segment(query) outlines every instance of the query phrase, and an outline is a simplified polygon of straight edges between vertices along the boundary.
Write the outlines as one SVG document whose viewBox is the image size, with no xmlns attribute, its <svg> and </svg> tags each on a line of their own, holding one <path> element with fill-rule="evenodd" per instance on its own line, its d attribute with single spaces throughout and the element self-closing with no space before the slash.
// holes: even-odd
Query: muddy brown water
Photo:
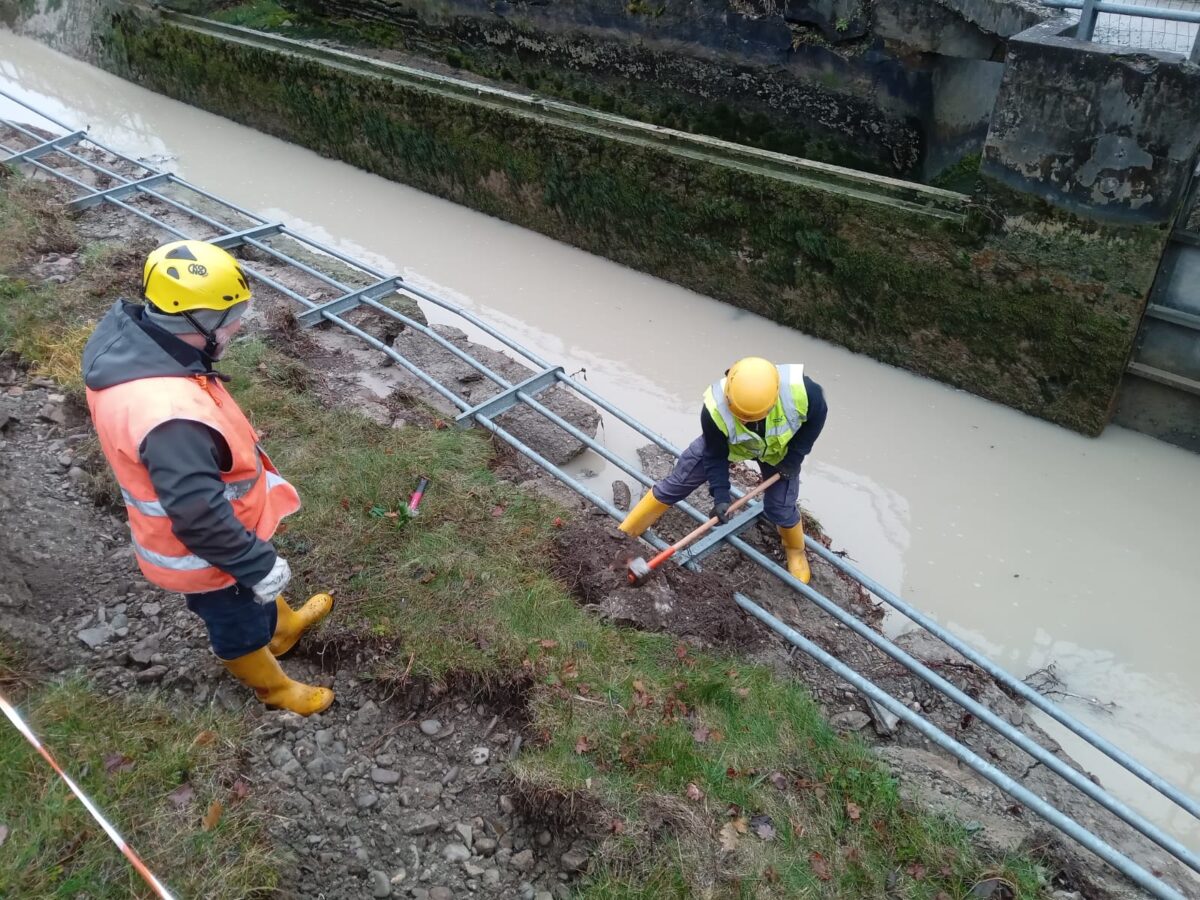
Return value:
<svg viewBox="0 0 1200 900">
<path fill-rule="evenodd" d="M 0 30 L 0 86 L 113 147 L 161 167 L 458 302 L 580 378 L 678 444 L 695 436 L 701 391 L 731 360 L 748 353 L 799 363 L 827 389 L 832 409 L 827 429 L 806 469 L 801 501 L 861 567 L 1020 676 L 1053 662 L 1071 692 L 1117 705 L 1110 713 L 1080 699 L 1063 700 L 1073 714 L 1192 794 L 1200 796 L 1200 656 L 1195 651 L 1194 605 L 1200 597 L 1200 529 L 1194 507 L 1200 492 L 1200 457 L 1117 427 L 1092 440 L 854 354 L 691 292 L 498 221 L 379 178 L 141 89 L 19 37 Z M 1122 798 L 1199 850 L 1200 825 L 1054 725 L 1042 723 Z M 585 456 L 571 467 L 603 494 L 615 473 L 599 458 Z M 600 433 L 611 448 L 632 460 L 642 439 L 609 420 Z M 430 320 L 449 322 L 447 314 L 427 308 Z M 889 628 L 904 631 L 907 621 L 893 616 Z M 0 115 L 13 115 L 14 108 L 0 100 Z"/>
</svg>

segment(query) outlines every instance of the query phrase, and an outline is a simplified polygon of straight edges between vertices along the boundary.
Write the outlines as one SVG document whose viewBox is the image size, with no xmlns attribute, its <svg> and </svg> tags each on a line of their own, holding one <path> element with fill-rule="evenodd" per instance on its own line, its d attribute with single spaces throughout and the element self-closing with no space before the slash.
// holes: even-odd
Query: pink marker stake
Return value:
<svg viewBox="0 0 1200 900">
<path fill-rule="evenodd" d="M 408 506 L 410 514 L 415 516 L 429 482 L 427 478 L 421 477 L 416 489 L 412 495 Z"/>
</svg>

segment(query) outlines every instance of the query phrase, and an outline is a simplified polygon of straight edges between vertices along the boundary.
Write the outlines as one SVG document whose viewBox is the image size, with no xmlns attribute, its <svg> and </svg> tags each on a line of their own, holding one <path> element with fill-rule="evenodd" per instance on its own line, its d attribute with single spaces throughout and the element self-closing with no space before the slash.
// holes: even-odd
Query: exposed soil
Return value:
<svg viewBox="0 0 1200 900">
<path fill-rule="evenodd" d="M 720 572 L 701 576 L 670 562 L 660 567 L 640 587 L 628 583 L 629 560 L 651 555 L 645 544 L 618 531 L 615 524 L 600 525 L 597 519 L 583 518 L 566 525 L 556 537 L 553 571 L 585 605 L 616 624 L 672 633 L 700 647 L 709 646 L 750 650 L 763 647 L 767 639 L 760 628 L 728 601 L 734 588 Z"/>
</svg>

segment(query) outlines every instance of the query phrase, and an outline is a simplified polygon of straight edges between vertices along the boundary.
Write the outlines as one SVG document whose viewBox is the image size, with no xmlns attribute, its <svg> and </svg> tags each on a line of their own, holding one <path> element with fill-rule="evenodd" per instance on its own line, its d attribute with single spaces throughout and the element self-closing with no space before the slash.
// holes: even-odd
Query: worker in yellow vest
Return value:
<svg viewBox="0 0 1200 900">
<path fill-rule="evenodd" d="M 100 322 L 84 349 L 83 370 L 89 408 L 105 455 L 122 491 L 136 559 L 144 577 L 159 587 L 184 594 L 188 608 L 204 620 L 213 650 L 232 674 L 255 691 L 262 702 L 307 716 L 325 710 L 334 700 L 332 691 L 295 682 L 286 676 L 275 658 L 291 649 L 303 632 L 329 614 L 334 601 L 326 594 L 318 594 L 294 612 L 281 594 L 290 579 L 290 567 L 270 542 L 281 520 L 301 508 L 298 493 L 277 471 L 258 443 L 258 435 L 213 368 L 240 327 L 252 294 L 238 262 L 225 250 L 201 241 L 177 241 L 157 248 L 147 258 L 143 274 L 144 305 L 119 299 Z"/>
<path fill-rule="evenodd" d="M 828 409 L 821 386 L 804 374 L 802 365 L 775 365 L 759 357 L 747 357 L 735 363 L 722 378 L 706 389 L 701 416 L 701 435 L 685 449 L 673 471 L 649 490 L 622 522 L 620 530 L 632 536 L 640 536 L 669 509 L 707 481 L 715 504 L 711 513 L 724 523 L 731 500 L 729 466 L 730 462 L 756 461 L 764 479 L 778 472 L 782 478 L 763 493 L 764 516 L 777 527 L 785 551 L 789 573 L 806 584 L 811 579 L 800 512 L 797 504 L 800 469 L 825 424 Z"/>
</svg>

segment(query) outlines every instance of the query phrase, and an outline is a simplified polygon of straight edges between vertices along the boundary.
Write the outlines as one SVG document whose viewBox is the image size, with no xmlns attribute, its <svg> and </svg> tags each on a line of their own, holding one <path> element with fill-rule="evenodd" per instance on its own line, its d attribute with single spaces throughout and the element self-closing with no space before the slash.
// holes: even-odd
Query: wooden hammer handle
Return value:
<svg viewBox="0 0 1200 900">
<path fill-rule="evenodd" d="M 717 517 L 713 516 L 669 547 L 663 550 L 649 561 L 648 566 L 652 571 L 676 553 L 700 537 L 716 525 L 719 521 Z M 739 509 L 752 499 L 761 494 L 781 478 L 780 474 L 776 473 L 730 504 L 727 512 L 731 513 Z"/>
</svg>

